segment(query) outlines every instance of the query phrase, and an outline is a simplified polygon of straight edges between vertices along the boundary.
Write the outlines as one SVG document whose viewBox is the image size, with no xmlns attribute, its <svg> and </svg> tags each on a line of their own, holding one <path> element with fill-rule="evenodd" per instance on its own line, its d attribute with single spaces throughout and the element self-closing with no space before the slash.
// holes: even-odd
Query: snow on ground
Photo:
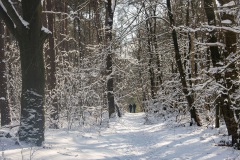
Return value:
<svg viewBox="0 0 240 160">
<path fill-rule="evenodd" d="M 59 130 L 46 130 L 46 141 L 44 147 L 27 147 L 21 147 L 16 145 L 8 139 L 4 138 L 0 138 L 0 149 L 2 150 L 2 154 L 0 154 L 0 160 L 25 160 L 29 159 L 36 160 L 112 160 L 240 160 L 240 151 L 235 150 L 231 147 L 221 146 L 216 146 L 216 144 L 219 140 L 219 130 L 205 127 L 192 127 L 180 125 L 177 126 L 168 122 L 161 122 L 154 124 L 145 124 L 144 113 L 126 113 L 122 118 L 112 122 L 110 122 L 109 128 L 103 129 L 98 132 L 92 132 L 68 131 L 63 129 Z"/>
</svg>

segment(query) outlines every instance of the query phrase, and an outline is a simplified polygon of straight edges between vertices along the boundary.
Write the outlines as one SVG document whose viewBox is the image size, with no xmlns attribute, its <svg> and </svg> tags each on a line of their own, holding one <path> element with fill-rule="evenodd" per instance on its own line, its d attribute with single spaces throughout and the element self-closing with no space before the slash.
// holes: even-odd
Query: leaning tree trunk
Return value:
<svg viewBox="0 0 240 160">
<path fill-rule="evenodd" d="M 30 143 L 34 145 L 40 146 L 44 140 L 44 94 L 45 80 L 44 69 L 43 48 L 43 44 L 49 34 L 42 27 L 41 18 L 42 8 L 41 4 L 41 0 L 21 0 L 22 7 L 23 21 L 19 16 L 11 2 L 7 0 L 1 0 L 2 4 L 0 6 L 0 15 L 11 32 L 16 38 L 19 44 L 20 51 L 20 55 L 22 74 L 22 83 L 21 106 L 21 112 L 20 125 L 18 133 L 20 141 L 24 141 Z"/>
<path fill-rule="evenodd" d="M 181 56 L 179 49 L 177 38 L 177 34 L 175 29 L 173 28 L 175 24 L 173 17 L 173 15 L 171 9 L 171 5 L 170 0 L 167 0 L 167 5 L 169 18 L 170 20 L 170 24 L 172 28 L 172 36 L 174 45 L 175 53 L 175 58 L 179 72 L 180 76 L 180 78 L 182 85 L 182 90 L 185 96 L 188 103 L 188 105 L 190 109 L 191 118 L 191 122 L 190 125 L 192 125 L 194 119 L 198 126 L 202 126 L 201 125 L 200 119 L 193 104 L 194 103 L 194 99 L 192 94 L 188 91 L 188 87 L 187 85 L 185 76 L 186 76 L 184 72 L 182 63 Z"/>
<path fill-rule="evenodd" d="M 1 126 L 8 125 L 11 123 L 10 110 L 10 109 L 7 96 L 7 84 L 6 67 L 6 60 L 4 46 L 4 27 L 0 19 L 0 103 L 1 121 Z"/>
</svg>

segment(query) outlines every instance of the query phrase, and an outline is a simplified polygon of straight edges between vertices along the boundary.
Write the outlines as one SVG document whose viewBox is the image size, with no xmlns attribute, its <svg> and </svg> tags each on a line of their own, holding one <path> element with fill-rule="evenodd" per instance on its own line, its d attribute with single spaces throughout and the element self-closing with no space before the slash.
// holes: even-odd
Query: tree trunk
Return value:
<svg viewBox="0 0 240 160">
<path fill-rule="evenodd" d="M 97 37 L 97 44 L 103 43 L 102 42 L 102 36 L 101 27 L 102 29 L 101 24 L 100 9 L 101 5 L 100 7 L 101 3 L 100 0 L 95 0 L 94 3 L 94 11 L 95 17 L 94 15 L 95 20 L 95 24 Z"/>
<path fill-rule="evenodd" d="M 143 5 L 143 6 L 145 10 L 146 23 L 145 26 L 147 33 L 147 47 L 149 56 L 148 67 L 149 74 L 150 78 L 151 98 L 154 99 L 156 98 L 156 85 L 155 81 L 156 77 L 153 66 L 154 62 L 154 51 L 153 49 L 155 45 L 153 39 L 154 41 L 153 34 L 153 22 L 151 21 L 152 19 L 151 11 L 148 12 L 146 7 L 144 2 Z"/>
<path fill-rule="evenodd" d="M 112 35 L 113 19 L 114 11 L 115 5 L 114 7 L 115 2 L 113 0 L 114 4 L 113 5 L 111 0 L 107 0 L 106 7 L 106 39 L 107 55 L 106 61 L 107 83 L 107 94 L 108 104 L 109 118 L 111 118 L 116 111 L 115 110 L 114 100 L 113 85 L 114 85 L 113 80 L 112 70 L 113 66 L 113 56 L 111 43 L 112 39 Z"/>
<path fill-rule="evenodd" d="M 175 29 L 173 28 L 172 29 L 172 36 L 174 45 L 175 53 L 175 58 L 179 72 L 180 76 L 180 78 L 182 85 L 182 90 L 185 96 L 188 103 L 188 104 L 190 111 L 191 117 L 191 121 L 190 125 L 192 125 L 194 120 L 196 122 L 198 126 L 201 126 L 200 118 L 198 116 L 196 112 L 196 110 L 194 106 L 193 105 L 194 100 L 192 94 L 189 93 L 188 88 L 185 77 L 186 76 L 184 72 L 182 63 L 181 56 L 179 49 L 177 38 L 177 34 Z M 172 28 L 175 24 L 172 13 L 171 9 L 171 5 L 170 0 L 167 0 L 167 4 L 168 12 L 169 17 L 171 26 Z"/>
<path fill-rule="evenodd" d="M 225 30 L 224 33 L 224 38 L 223 42 L 225 43 L 225 47 L 223 52 L 225 60 L 226 60 L 225 64 L 227 65 L 230 63 L 228 67 L 225 72 L 225 78 L 227 91 L 226 94 L 228 94 L 223 100 L 227 106 L 223 108 L 223 115 L 225 109 L 228 109 L 227 116 L 227 120 L 229 120 L 229 125 L 230 132 L 232 136 L 232 144 L 236 146 L 239 150 L 240 148 L 240 143 L 239 141 L 240 133 L 237 132 L 239 126 L 238 122 L 239 120 L 240 106 L 236 99 L 234 98 L 239 96 L 237 92 L 239 88 L 239 84 L 237 83 L 239 79 L 238 77 L 238 73 L 235 62 L 230 62 L 232 61 L 228 59 L 235 59 L 237 55 L 236 56 L 237 45 L 236 47 L 237 41 L 237 34 L 234 32 L 229 30 Z M 230 27 L 235 25 L 236 24 L 234 15 L 230 12 L 228 12 L 225 10 L 223 10 L 221 15 L 222 25 L 226 27 Z M 223 8 L 224 4 L 226 8 L 229 8 L 233 6 L 226 5 L 230 2 L 232 2 L 232 0 L 218 0 L 220 4 Z M 235 114 L 237 118 L 237 123 L 235 119 L 233 108 L 237 108 L 235 112 Z M 227 23 L 224 23 L 224 21 L 231 21 L 231 24 Z"/>
<path fill-rule="evenodd" d="M 20 141 L 24 141 L 30 143 L 34 145 L 40 146 L 44 140 L 44 95 L 45 81 L 43 51 L 43 44 L 49 34 L 42 29 L 41 16 L 42 11 L 41 0 L 21 0 L 23 17 L 24 21 L 19 18 L 18 14 L 12 4 L 7 0 L 2 0 L 2 3 L 6 9 L 3 10 L 0 4 L 0 15 L 3 19 L 8 28 L 11 32 L 16 38 L 19 44 L 20 51 L 20 55 L 22 74 L 22 83 L 21 106 L 21 112 L 20 125 L 18 133 Z"/>
<path fill-rule="evenodd" d="M 25 37 L 24 36 L 20 42 L 19 41 L 21 57 L 22 75 L 22 84 L 21 107 L 21 118 L 19 132 L 19 140 L 29 142 L 40 146 L 44 140 L 44 106 L 43 108 L 44 102 L 44 81 L 45 83 L 44 71 L 43 52 L 42 50 L 43 46 L 43 42 L 37 42 L 32 39 L 33 37 L 29 39 Z"/>
<path fill-rule="evenodd" d="M 204 0 L 204 6 L 209 25 L 213 25 L 216 26 L 216 21 L 215 17 L 213 0 Z M 221 62 L 223 61 L 220 55 L 218 48 L 218 46 L 210 46 L 211 57 L 213 65 L 213 67 L 221 67 L 219 62 Z M 216 32 L 217 31 L 213 30 L 209 32 L 209 36 L 208 41 L 210 43 L 216 43 L 217 41 Z M 220 102 L 215 104 L 216 106 L 216 112 L 215 127 L 218 128 L 220 123 L 219 122 L 219 111 L 221 103 Z M 217 82 L 221 80 L 224 77 L 221 77 L 221 74 L 216 73 L 215 76 L 215 78 Z M 219 101 L 220 97 L 219 96 L 217 101 Z"/>
<path fill-rule="evenodd" d="M 11 123 L 10 109 L 7 96 L 7 84 L 6 67 L 6 62 L 4 42 L 4 27 L 0 18 L 0 103 L 1 121 L 1 126 L 8 125 Z"/>
<path fill-rule="evenodd" d="M 159 89 L 163 82 L 162 79 L 163 74 L 162 76 L 161 65 L 161 60 L 160 56 L 162 55 L 158 54 L 159 53 L 158 49 L 157 38 L 157 32 L 156 34 L 157 24 L 156 17 L 154 19 L 154 33 L 153 37 L 154 36 L 153 38 L 154 42 L 155 50 L 157 57 L 156 56 L 157 60 L 156 62 L 157 66 L 157 72 L 158 70 L 157 75 L 157 81 L 156 85 L 157 89 Z M 156 14 L 154 11 L 155 14 L 153 15 L 156 16 Z"/>
<path fill-rule="evenodd" d="M 220 85 L 225 87 L 219 92 L 219 95 L 216 101 L 216 113 L 219 113 L 218 109 L 219 107 L 222 112 L 228 131 L 228 135 L 232 135 L 232 145 L 236 144 L 237 143 L 238 135 L 237 131 L 238 129 L 238 125 L 234 118 L 234 112 L 231 107 L 232 105 L 229 94 L 231 93 L 230 87 L 228 92 L 225 88 L 229 86 L 225 82 L 225 80 L 228 84 L 228 80 L 226 80 L 226 78 L 231 79 L 231 78 L 226 76 L 224 77 L 221 73 L 217 72 L 215 75 L 216 82 L 220 84 Z M 204 0 L 204 6 L 205 10 L 208 20 L 208 24 L 211 25 L 216 26 L 216 22 L 215 17 L 214 10 L 213 8 L 214 4 L 213 0 Z M 223 67 L 223 58 L 220 54 L 217 46 L 210 46 L 211 55 L 213 66 L 214 67 Z M 237 37 L 232 34 L 234 33 L 227 33 L 231 35 L 232 35 L 231 39 L 227 39 L 228 35 L 224 35 L 226 36 L 226 45 L 225 56 L 233 52 L 235 53 L 233 47 L 234 49 L 234 45 L 230 42 L 236 42 L 234 39 Z M 217 42 L 216 31 L 214 30 L 210 32 L 208 42 L 212 43 L 216 43 Z M 216 120 L 216 125 L 220 124 L 219 123 L 219 117 L 217 117 Z M 235 77 L 233 73 L 233 78 Z M 234 71 L 234 68 L 231 70 Z M 224 19 L 223 17 L 222 20 Z"/>
<path fill-rule="evenodd" d="M 55 51 L 54 46 L 55 48 L 54 39 L 54 30 L 53 23 L 54 19 L 53 18 L 53 14 L 49 14 L 47 15 L 48 25 L 48 29 L 52 32 L 52 36 L 51 34 L 48 39 L 49 43 L 49 47 L 46 52 L 46 75 L 47 88 L 50 93 L 51 103 L 51 121 L 52 119 L 50 126 L 51 128 L 55 128 L 55 129 L 59 128 L 58 126 L 59 114 L 58 103 L 57 98 L 55 94 L 56 94 L 54 89 L 56 88 L 56 75 L 55 77 L 56 72 L 55 55 Z M 46 7 L 47 11 L 53 11 L 53 4 L 52 0 L 47 0 L 47 2 Z"/>
<path fill-rule="evenodd" d="M 216 111 L 215 116 L 215 128 L 219 128 L 220 126 L 220 109 L 219 105 L 216 105 L 215 113 Z"/>
<path fill-rule="evenodd" d="M 26 0 L 22 2 L 23 13 L 23 17 L 29 24 L 29 30 L 24 33 L 21 37 L 18 37 L 18 40 L 20 48 L 20 53 L 22 73 L 22 84 L 21 107 L 21 117 L 19 133 L 19 140 L 29 142 L 34 144 L 40 146 L 44 140 L 44 121 L 45 123 L 44 114 L 44 94 L 45 82 L 43 52 L 43 44 L 45 40 L 42 36 L 41 30 L 42 26 L 41 21 L 41 12 L 42 10 L 41 5 L 41 1 L 35 2 L 37 1 Z"/>
</svg>

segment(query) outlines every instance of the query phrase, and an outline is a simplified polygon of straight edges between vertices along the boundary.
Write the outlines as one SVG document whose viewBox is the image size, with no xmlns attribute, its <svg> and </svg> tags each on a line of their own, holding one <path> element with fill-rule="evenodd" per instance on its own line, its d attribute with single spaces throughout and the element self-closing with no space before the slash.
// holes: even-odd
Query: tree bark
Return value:
<svg viewBox="0 0 240 160">
<path fill-rule="evenodd" d="M 1 126 L 8 125 L 11 123 L 10 108 L 8 101 L 7 94 L 7 84 L 6 67 L 6 59 L 5 55 L 4 38 L 4 26 L 2 23 L 1 18 L 0 21 L 0 103 L 1 121 Z"/>
</svg>

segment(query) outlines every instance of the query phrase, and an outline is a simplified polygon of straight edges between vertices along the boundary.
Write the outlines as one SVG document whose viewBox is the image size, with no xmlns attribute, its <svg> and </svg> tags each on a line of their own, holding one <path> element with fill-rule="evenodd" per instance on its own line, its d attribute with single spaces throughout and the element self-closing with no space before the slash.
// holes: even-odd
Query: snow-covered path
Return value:
<svg viewBox="0 0 240 160">
<path fill-rule="evenodd" d="M 168 123 L 161 123 L 149 125 L 144 125 L 144 113 L 126 113 L 122 118 L 114 122 L 111 122 L 109 128 L 106 129 L 97 133 L 81 133 L 78 131 L 50 130 L 46 131 L 46 143 L 44 148 L 19 148 L 15 146 L 10 149 L 4 148 L 2 156 L 14 160 L 22 159 L 45 160 L 95 160 L 99 159 L 106 160 L 225 160 L 240 160 L 240 152 L 235 150 L 230 147 L 219 147 L 215 146 L 215 142 L 217 139 L 216 130 L 196 127 L 174 127 Z"/>
</svg>

